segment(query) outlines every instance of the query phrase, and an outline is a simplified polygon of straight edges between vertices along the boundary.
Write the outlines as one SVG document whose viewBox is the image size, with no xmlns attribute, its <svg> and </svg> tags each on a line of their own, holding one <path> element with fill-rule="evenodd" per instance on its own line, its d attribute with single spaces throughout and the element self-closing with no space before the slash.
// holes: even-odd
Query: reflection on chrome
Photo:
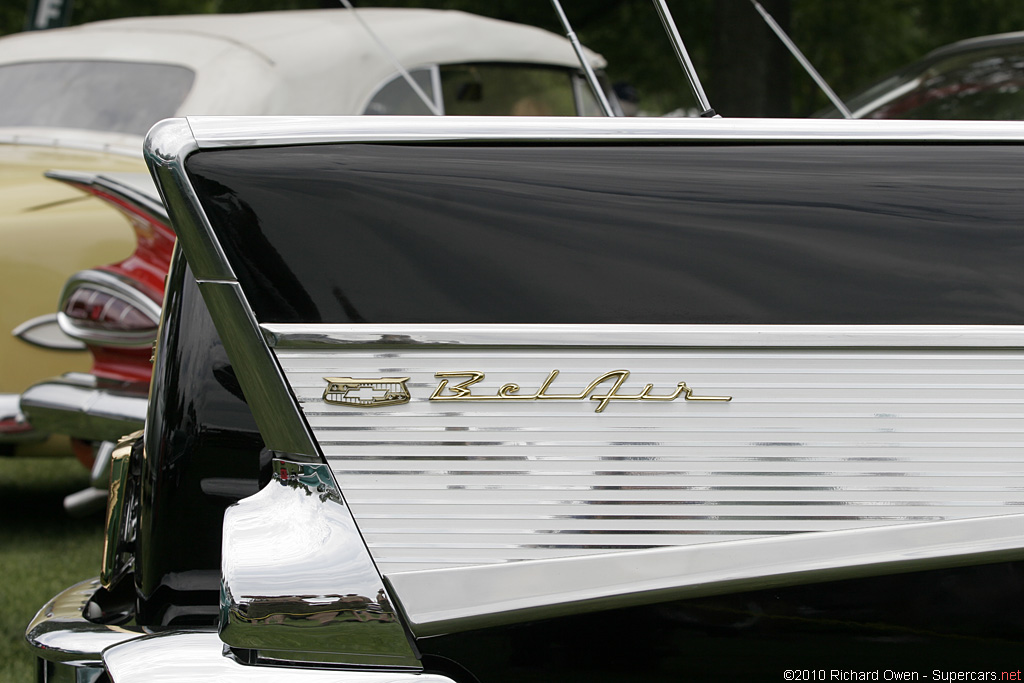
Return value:
<svg viewBox="0 0 1024 683">
<path fill-rule="evenodd" d="M 252 663 L 279 661 L 419 667 L 417 659 L 349 511 L 327 466 L 274 460 L 272 482 L 259 493 L 232 506 L 225 515 L 222 560 L 221 637 L 242 660 Z"/>
<path fill-rule="evenodd" d="M 50 662 L 67 663 L 76 667 L 87 667 L 101 663 L 101 652 L 107 647 L 146 635 L 150 631 L 144 627 L 92 623 L 84 617 L 83 612 L 94 596 L 102 588 L 99 579 L 89 579 L 64 590 L 42 607 L 28 626 L 25 636 L 35 655 Z"/>
<path fill-rule="evenodd" d="M 451 679 L 441 675 L 408 671 L 330 670 L 307 668 L 255 667 L 242 664 L 223 654 L 223 644 L 215 633 L 176 633 L 144 638 L 123 646 L 114 647 L 104 652 L 104 662 L 113 680 L 119 683 L 179 683 L 184 680 L 193 683 L 279 683 L 286 681 L 297 683 L 452 683 Z"/>
</svg>

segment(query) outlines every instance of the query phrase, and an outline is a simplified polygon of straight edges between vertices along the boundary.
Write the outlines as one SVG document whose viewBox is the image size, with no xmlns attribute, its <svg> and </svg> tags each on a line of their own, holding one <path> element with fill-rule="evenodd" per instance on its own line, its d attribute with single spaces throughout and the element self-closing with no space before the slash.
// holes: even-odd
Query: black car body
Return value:
<svg viewBox="0 0 1024 683">
<path fill-rule="evenodd" d="M 1024 588 L 1024 444 L 1024 327 L 1021 125 L 835 121 L 404 119 L 194 119 L 167 120 L 150 132 L 146 154 L 180 240 L 166 296 L 145 435 L 123 445 L 115 458 L 104 575 L 58 596 L 28 628 L 45 680 L 104 674 L 114 680 L 476 681 L 563 680 L 880 680 L 968 671 L 995 676 L 1019 666 Z"/>
</svg>

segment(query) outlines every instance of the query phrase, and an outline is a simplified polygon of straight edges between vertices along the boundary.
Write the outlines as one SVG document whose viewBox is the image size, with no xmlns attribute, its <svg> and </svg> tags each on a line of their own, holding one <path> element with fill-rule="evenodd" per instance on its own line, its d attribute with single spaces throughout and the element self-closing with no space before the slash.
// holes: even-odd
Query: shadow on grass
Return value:
<svg viewBox="0 0 1024 683">
<path fill-rule="evenodd" d="M 73 458 L 18 458 L 2 457 L 0 461 L 0 570 L 3 576 L 0 588 L 0 681 L 33 681 L 35 676 L 34 655 L 24 642 L 24 629 L 38 610 L 55 594 L 78 581 L 98 575 L 102 556 L 103 515 L 99 513 L 85 518 L 71 518 L 63 509 L 63 498 L 88 486 L 88 472 Z"/>
</svg>

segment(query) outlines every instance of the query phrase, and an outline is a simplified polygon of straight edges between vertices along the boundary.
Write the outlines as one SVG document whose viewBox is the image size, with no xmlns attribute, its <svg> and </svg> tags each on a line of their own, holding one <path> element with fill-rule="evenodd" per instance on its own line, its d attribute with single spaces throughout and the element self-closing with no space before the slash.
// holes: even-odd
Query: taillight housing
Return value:
<svg viewBox="0 0 1024 683">
<path fill-rule="evenodd" d="M 75 274 L 66 283 L 59 302 L 58 323 L 65 333 L 88 344 L 137 347 L 149 346 L 155 340 L 160 317 L 160 305 L 149 296 L 137 288 L 130 278 L 102 270 L 86 270 Z"/>
</svg>

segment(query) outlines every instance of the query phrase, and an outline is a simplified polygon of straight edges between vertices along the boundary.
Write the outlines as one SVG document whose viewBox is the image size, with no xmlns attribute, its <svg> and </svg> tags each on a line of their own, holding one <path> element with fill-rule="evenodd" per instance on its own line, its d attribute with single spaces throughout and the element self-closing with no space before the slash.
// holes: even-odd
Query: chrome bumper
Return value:
<svg viewBox="0 0 1024 683">
<path fill-rule="evenodd" d="M 149 632 L 137 627 L 96 624 L 85 619 L 83 613 L 91 599 L 100 588 L 99 579 L 89 579 L 66 589 L 48 602 L 36 615 L 27 628 L 25 637 L 31 647 L 35 650 L 37 657 L 45 662 L 41 670 L 45 672 L 43 680 L 88 680 L 89 671 L 103 671 L 102 652 L 107 648 L 145 635 Z"/>
<path fill-rule="evenodd" d="M 402 670 L 285 668 L 276 666 L 257 666 L 241 664 L 226 654 L 224 644 L 216 632 L 175 630 L 157 634 L 140 627 L 96 624 L 84 619 L 83 612 L 100 586 L 99 579 L 92 579 L 70 587 L 55 597 L 40 610 L 27 629 L 26 638 L 44 664 L 40 680 L 77 682 L 98 679 L 105 671 L 115 683 L 176 683 L 185 680 L 195 683 L 278 683 L 284 680 L 305 683 L 454 683 L 449 678 L 412 669 Z"/>
<path fill-rule="evenodd" d="M 34 428 L 20 408 L 20 396 L 16 394 L 0 394 L 0 445 L 21 443 L 45 438 L 46 434 L 40 432 Z"/>
<path fill-rule="evenodd" d="M 63 434 L 86 440 L 116 442 L 122 435 L 141 429 L 145 421 L 149 386 L 129 386 L 114 388 L 100 387 L 96 376 L 82 373 L 68 373 L 60 377 L 48 380 L 32 386 L 21 395 L 20 408 L 36 430 L 45 433 Z"/>
<path fill-rule="evenodd" d="M 280 683 L 285 680 L 294 683 L 455 683 L 446 676 L 413 670 L 333 669 L 322 669 L 270 666 L 242 665 L 225 654 L 224 644 L 216 633 L 175 632 L 141 639 L 110 648 L 104 654 L 103 658 L 112 680 L 118 683 L 178 683 L 185 680 L 195 683 Z"/>
</svg>

